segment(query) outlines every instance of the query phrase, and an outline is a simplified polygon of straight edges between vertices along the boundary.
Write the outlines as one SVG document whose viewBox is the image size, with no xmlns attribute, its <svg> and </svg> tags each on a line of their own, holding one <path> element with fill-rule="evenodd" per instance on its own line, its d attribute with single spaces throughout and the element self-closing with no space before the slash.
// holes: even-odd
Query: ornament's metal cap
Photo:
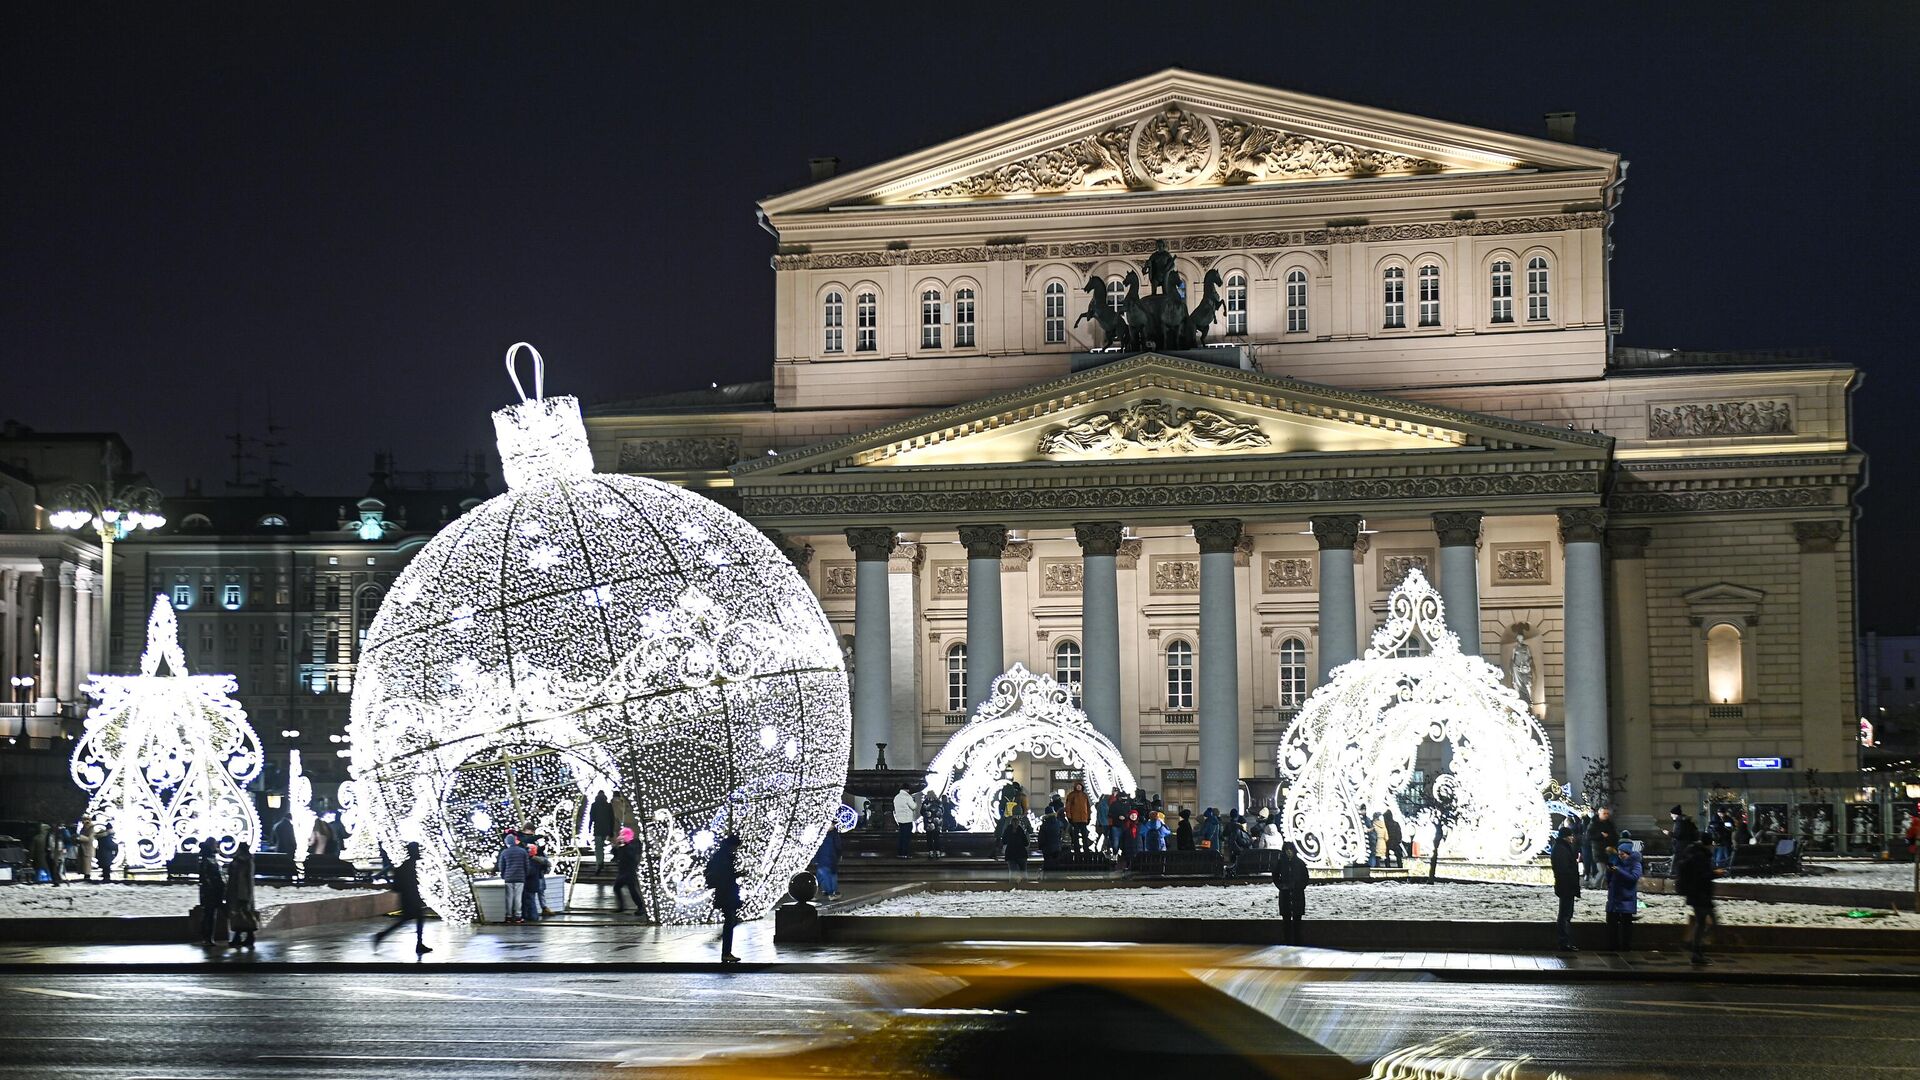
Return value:
<svg viewBox="0 0 1920 1080">
<path fill-rule="evenodd" d="M 530 399 L 493 413 L 497 447 L 501 456 L 505 479 L 510 489 L 518 489 L 557 479 L 576 479 L 593 473 L 593 461 L 578 399 L 571 396 Z"/>
</svg>

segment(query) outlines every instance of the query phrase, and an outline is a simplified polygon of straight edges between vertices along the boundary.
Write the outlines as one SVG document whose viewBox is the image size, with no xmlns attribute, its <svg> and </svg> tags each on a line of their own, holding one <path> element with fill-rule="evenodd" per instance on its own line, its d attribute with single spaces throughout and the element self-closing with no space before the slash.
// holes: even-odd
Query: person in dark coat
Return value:
<svg viewBox="0 0 1920 1080">
<path fill-rule="evenodd" d="M 215 935 L 222 909 L 225 903 L 226 889 L 217 855 L 217 842 L 210 837 L 202 840 L 199 847 L 198 875 L 199 905 L 201 916 L 199 942 L 207 946 L 218 945 Z"/>
<path fill-rule="evenodd" d="M 733 954 L 732 943 L 742 904 L 738 880 L 740 872 L 737 861 L 737 852 L 740 842 L 736 833 L 729 831 L 715 847 L 708 859 L 705 870 L 705 882 L 713 891 L 713 905 L 724 916 L 721 943 L 722 963 L 739 963 L 741 958 Z"/>
<path fill-rule="evenodd" d="M 1577 951 L 1570 938 L 1570 930 L 1575 904 L 1580 895 L 1582 876 L 1574 840 L 1574 830 L 1570 827 L 1562 826 L 1551 848 L 1550 857 L 1555 893 L 1559 903 L 1556 924 L 1558 948 L 1564 951 Z"/>
<path fill-rule="evenodd" d="M 843 845 L 842 837 L 838 827 L 830 824 L 815 855 L 812 865 L 822 899 L 829 900 L 837 899 L 839 894 L 837 874 Z"/>
<path fill-rule="evenodd" d="M 255 906 L 254 860 L 249 844 L 242 842 L 237 844 L 235 854 L 229 866 L 225 900 L 228 914 L 228 923 L 231 934 L 228 944 L 232 947 L 254 948 L 261 918 Z"/>
<path fill-rule="evenodd" d="M 1388 838 L 1389 865 L 1393 867 L 1404 867 L 1404 859 L 1403 834 L 1401 824 L 1391 810 L 1386 810 L 1385 816 Z"/>
<path fill-rule="evenodd" d="M 623 896 L 631 896 L 637 916 L 645 920 L 648 915 L 640 893 L 638 871 L 641 850 L 636 841 L 633 829 L 623 826 L 618 831 L 614 853 L 615 870 L 614 891 L 617 912 L 625 912 Z"/>
<path fill-rule="evenodd" d="M 1676 857 L 1692 844 L 1699 840 L 1700 834 L 1698 827 L 1691 817 L 1684 812 L 1682 806 L 1676 805 L 1669 810 L 1674 826 L 1669 830 L 1664 830 L 1673 840 L 1672 850 Z"/>
<path fill-rule="evenodd" d="M 1058 854 L 1064 846 L 1065 838 L 1065 822 L 1062 816 L 1049 808 L 1043 816 L 1038 833 L 1038 845 L 1043 856 L 1053 856 Z"/>
<path fill-rule="evenodd" d="M 1632 926 L 1637 917 L 1638 906 L 1637 891 L 1638 882 L 1642 874 L 1642 861 L 1635 844 L 1613 849 L 1610 856 L 1607 881 L 1607 920 L 1611 934 L 1613 947 L 1616 952 L 1628 952 L 1631 947 Z"/>
<path fill-rule="evenodd" d="M 1588 830 L 1590 846 L 1587 875 L 1589 879 L 1598 882 L 1610 864 L 1619 839 L 1617 826 L 1613 819 L 1611 808 L 1600 807 Z"/>
<path fill-rule="evenodd" d="M 1004 857 L 1009 867 L 1010 880 L 1024 881 L 1024 868 L 1030 856 L 1029 837 L 1023 814 L 1013 814 L 1007 820 L 1002 841 Z"/>
<path fill-rule="evenodd" d="M 119 845 L 110 823 L 102 826 L 96 841 L 95 858 L 104 884 L 110 882 L 117 857 Z"/>
<path fill-rule="evenodd" d="M 942 835 L 947 815 L 947 808 L 945 798 L 929 789 L 923 793 L 921 804 L 921 819 L 926 838 L 929 859 L 941 858 L 944 854 L 942 843 Z"/>
<path fill-rule="evenodd" d="M 519 835 L 511 830 L 503 835 L 503 844 L 497 858 L 497 868 L 502 877 L 504 893 L 503 921 L 511 925 L 523 922 L 522 910 L 524 893 L 529 867 L 529 860 L 526 848 L 522 847 Z"/>
<path fill-rule="evenodd" d="M 1730 811 L 1722 810 L 1715 815 L 1712 823 L 1713 865 L 1717 868 L 1725 868 L 1731 865 L 1734 848 L 1735 830 Z"/>
<path fill-rule="evenodd" d="M 617 827 L 614 817 L 612 805 L 605 792 L 599 792 L 595 797 L 589 811 L 589 822 L 595 847 L 596 870 L 604 865 L 605 848 L 615 835 Z"/>
<path fill-rule="evenodd" d="M 542 916 L 552 914 L 546 908 L 544 894 L 546 877 L 552 863 L 543 855 L 538 844 L 528 844 L 527 849 L 528 862 L 527 873 L 522 896 L 521 918 L 527 922 L 539 922 Z"/>
<path fill-rule="evenodd" d="M 399 893 L 401 904 L 401 918 L 374 935 L 373 942 L 376 948 L 390 934 L 412 920 L 416 931 L 416 955 L 422 955 L 434 950 L 424 944 L 424 925 L 426 906 L 420 889 L 419 870 L 420 844 L 410 841 L 406 846 L 406 857 L 394 870 L 392 880 L 395 890 Z"/>
<path fill-rule="evenodd" d="M 1279 859 L 1275 862 L 1272 876 L 1278 895 L 1279 914 L 1283 921 L 1283 943 L 1289 945 L 1301 945 L 1301 926 L 1304 915 L 1304 899 L 1309 880 L 1308 869 L 1291 842 L 1282 845 Z"/>
<path fill-rule="evenodd" d="M 1178 810 L 1178 823 L 1175 830 L 1175 850 L 1190 851 L 1195 850 L 1194 831 L 1191 820 L 1191 812 L 1185 808 Z"/>
<path fill-rule="evenodd" d="M 1714 893 L 1715 878 L 1725 874 L 1726 870 L 1714 865 L 1713 857 L 1703 842 L 1696 841 L 1675 857 L 1673 877 L 1676 890 L 1685 900 L 1689 908 L 1688 930 L 1684 939 L 1690 944 L 1693 964 L 1705 964 L 1704 943 L 1708 933 L 1715 924 Z"/>
<path fill-rule="evenodd" d="M 1222 824 L 1217 808 L 1209 807 L 1203 813 L 1194 833 L 1196 849 L 1209 849 L 1218 852 L 1222 846 Z"/>
</svg>

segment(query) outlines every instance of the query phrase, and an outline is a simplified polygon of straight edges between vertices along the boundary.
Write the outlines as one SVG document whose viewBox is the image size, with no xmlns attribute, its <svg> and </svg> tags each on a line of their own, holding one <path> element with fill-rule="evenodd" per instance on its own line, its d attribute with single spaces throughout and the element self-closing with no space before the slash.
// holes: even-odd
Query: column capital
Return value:
<svg viewBox="0 0 1920 1080">
<path fill-rule="evenodd" d="M 1353 549 L 1360 536 L 1361 518 L 1356 515 L 1316 515 L 1310 519 L 1311 527 L 1321 550 Z"/>
<path fill-rule="evenodd" d="M 1225 518 L 1221 519 L 1199 519 L 1192 522 L 1194 534 L 1202 553 L 1233 553 L 1239 544 L 1242 534 L 1242 523 L 1240 519 Z"/>
<path fill-rule="evenodd" d="M 1480 537 L 1483 514 L 1479 511 L 1444 511 L 1432 513 L 1431 517 L 1441 547 L 1458 547 L 1477 546 Z"/>
<path fill-rule="evenodd" d="M 896 534 L 891 527 L 878 526 L 849 527 L 844 532 L 849 545 L 858 561 L 884 561 L 890 556 L 897 543 Z"/>
<path fill-rule="evenodd" d="M 1607 530 L 1605 542 L 1613 558 L 1617 560 L 1644 558 L 1646 549 L 1651 539 L 1651 527 L 1618 527 Z"/>
<path fill-rule="evenodd" d="M 1794 522 L 1794 532 L 1802 553 L 1822 553 L 1833 552 L 1844 531 L 1843 523 L 1837 519 Z"/>
<path fill-rule="evenodd" d="M 78 565 L 74 567 L 73 582 L 74 587 L 78 593 L 89 595 L 93 592 L 98 576 L 91 568 L 84 565 Z"/>
<path fill-rule="evenodd" d="M 1585 543 L 1599 543 L 1605 531 L 1608 511 L 1602 507 L 1560 508 L 1557 513 L 1562 544 Z"/>
<path fill-rule="evenodd" d="M 1119 521 L 1075 523 L 1074 527 L 1075 536 L 1085 556 L 1117 556 L 1124 537 L 1124 528 Z"/>
<path fill-rule="evenodd" d="M 924 561 L 925 549 L 923 544 L 911 541 L 898 541 L 888 560 L 890 573 L 918 573 Z"/>
<path fill-rule="evenodd" d="M 959 526 L 957 531 L 961 544 L 966 547 L 969 558 L 1000 558 L 1004 552 L 1007 542 L 1007 527 L 1000 525 Z"/>
</svg>

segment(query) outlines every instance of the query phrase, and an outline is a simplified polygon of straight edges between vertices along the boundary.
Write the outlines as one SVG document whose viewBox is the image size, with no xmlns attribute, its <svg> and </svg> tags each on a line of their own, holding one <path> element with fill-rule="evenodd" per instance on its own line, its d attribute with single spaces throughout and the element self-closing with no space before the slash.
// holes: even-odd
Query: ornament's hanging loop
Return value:
<svg viewBox="0 0 1920 1080">
<path fill-rule="evenodd" d="M 511 380 L 522 401 L 544 398 L 544 361 L 540 353 L 530 342 L 519 342 L 510 347 L 505 356 L 505 366 Z M 531 399 L 527 395 L 516 369 L 516 360 L 518 352 L 524 347 L 533 357 L 534 394 Z"/>
</svg>

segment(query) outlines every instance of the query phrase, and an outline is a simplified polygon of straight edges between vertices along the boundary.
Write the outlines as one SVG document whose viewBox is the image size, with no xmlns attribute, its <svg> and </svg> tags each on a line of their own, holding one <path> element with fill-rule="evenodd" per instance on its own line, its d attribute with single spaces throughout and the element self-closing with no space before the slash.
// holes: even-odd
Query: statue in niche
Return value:
<svg viewBox="0 0 1920 1080">
<path fill-rule="evenodd" d="M 1524 623 L 1515 627 L 1515 639 L 1510 662 L 1510 676 L 1513 687 L 1524 702 L 1531 706 L 1534 701 L 1533 693 L 1535 676 L 1533 655 L 1527 639 L 1528 628 Z"/>
</svg>

